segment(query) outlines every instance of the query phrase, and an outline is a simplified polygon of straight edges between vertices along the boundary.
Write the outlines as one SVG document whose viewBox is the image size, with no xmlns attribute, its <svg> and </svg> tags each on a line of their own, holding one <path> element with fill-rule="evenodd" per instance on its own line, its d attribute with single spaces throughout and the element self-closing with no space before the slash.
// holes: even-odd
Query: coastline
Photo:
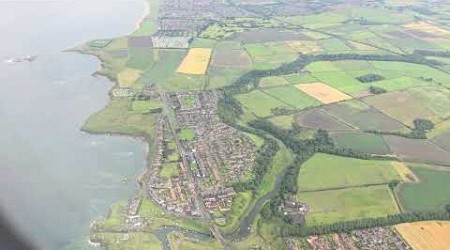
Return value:
<svg viewBox="0 0 450 250">
<path fill-rule="evenodd" d="M 108 92 L 109 99 L 106 105 L 99 110 L 89 115 L 89 117 L 85 120 L 83 125 L 80 129 L 81 132 L 92 135 L 128 137 L 144 143 L 145 151 L 145 156 L 144 170 L 136 177 L 135 181 L 139 189 L 142 189 L 143 185 L 143 181 L 150 165 L 150 157 L 152 154 L 151 145 L 154 141 L 153 139 L 144 133 L 131 134 L 118 132 L 98 131 L 91 130 L 86 126 L 90 118 L 97 113 L 102 111 L 108 106 L 112 99 L 111 90 L 118 86 L 118 80 L 102 72 L 105 68 L 105 61 L 97 54 L 93 52 L 85 50 L 84 47 L 86 43 L 79 46 L 62 51 L 65 52 L 72 52 L 95 57 L 99 62 L 99 69 L 95 71 L 90 75 L 94 77 L 99 76 L 104 77 L 113 83 L 113 85 Z M 141 17 L 136 21 L 135 30 L 123 36 L 131 34 L 140 28 L 145 19 L 148 18 L 151 12 L 151 5 L 149 0 L 142 0 L 144 11 Z M 105 218 L 111 211 L 113 204 L 111 204 L 106 212 L 90 222 L 90 232 L 95 231 L 96 222 L 100 219 Z M 102 241 L 92 239 L 91 235 L 87 235 L 87 241 L 89 245 L 96 248 L 107 247 Z"/>
</svg>

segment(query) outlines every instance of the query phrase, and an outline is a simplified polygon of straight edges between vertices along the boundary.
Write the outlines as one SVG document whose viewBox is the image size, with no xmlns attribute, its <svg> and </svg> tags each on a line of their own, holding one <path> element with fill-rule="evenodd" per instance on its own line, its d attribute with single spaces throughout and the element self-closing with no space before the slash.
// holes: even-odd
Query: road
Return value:
<svg viewBox="0 0 450 250">
<path fill-rule="evenodd" d="M 207 222 L 211 232 L 213 235 L 220 243 L 225 249 L 233 249 L 231 245 L 225 240 L 217 226 L 214 222 L 213 219 L 204 206 L 203 200 L 201 196 L 201 191 L 194 177 L 192 172 L 190 170 L 189 163 L 186 157 L 188 152 L 185 152 L 180 140 L 178 137 L 174 127 L 172 123 L 169 118 L 169 127 L 173 135 L 178 149 L 180 150 L 182 158 L 182 162 L 184 166 L 184 173 L 188 178 L 189 186 L 191 193 L 194 198 L 197 209 L 198 208 L 201 215 Z M 162 95 L 164 104 L 166 108 L 166 112 L 174 112 L 171 110 L 171 104 L 170 99 L 165 91 Z"/>
</svg>

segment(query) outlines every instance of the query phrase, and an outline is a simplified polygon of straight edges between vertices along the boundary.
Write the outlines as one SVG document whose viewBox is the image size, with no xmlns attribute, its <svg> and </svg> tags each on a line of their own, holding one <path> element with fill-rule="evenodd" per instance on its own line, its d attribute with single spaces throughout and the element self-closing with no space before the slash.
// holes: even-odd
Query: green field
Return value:
<svg viewBox="0 0 450 250">
<path fill-rule="evenodd" d="M 415 119 L 420 118 L 424 119 L 428 119 L 435 122 L 440 120 L 438 116 L 425 106 L 418 102 L 417 98 L 416 98 L 405 91 L 398 91 L 394 92 L 390 92 L 385 94 L 368 97 L 362 100 L 372 106 L 389 116 L 405 124 L 412 126 Z"/>
<path fill-rule="evenodd" d="M 294 115 L 286 115 L 282 116 L 277 116 L 270 119 L 268 120 L 278 127 L 285 129 L 291 129 L 294 122 L 295 122 L 294 117 Z"/>
<path fill-rule="evenodd" d="M 128 234 L 128 237 L 124 237 L 124 234 L 120 232 L 102 232 L 100 233 L 95 233 L 94 238 L 100 239 L 107 247 L 107 249 L 114 250 L 132 249 L 147 250 L 161 250 L 163 249 L 160 242 L 155 235 L 150 233 L 140 232 L 132 232 Z"/>
<path fill-rule="evenodd" d="M 241 219 L 242 219 L 242 216 L 246 214 L 245 212 L 251 208 L 252 196 L 251 192 L 247 191 L 248 192 L 241 192 L 236 195 L 233 199 L 233 204 L 230 209 L 230 210 L 226 215 L 225 225 L 220 225 L 221 230 L 225 232 L 230 232 L 234 229 L 238 227 Z"/>
<path fill-rule="evenodd" d="M 262 90 L 267 94 L 287 104 L 296 109 L 301 110 L 309 107 L 318 106 L 322 104 L 314 98 L 308 95 L 294 87 L 290 86 L 288 87 L 279 87 Z"/>
<path fill-rule="evenodd" d="M 378 110 L 377 110 L 358 100 L 352 100 L 344 102 L 325 106 L 324 108 L 328 113 L 332 114 L 339 119 L 346 122 L 348 124 L 363 131 L 369 130 L 386 131 L 399 131 L 408 132 L 409 130 L 400 122 L 390 117 Z"/>
<path fill-rule="evenodd" d="M 181 140 L 190 141 L 194 140 L 196 136 L 195 130 L 193 129 L 187 128 L 189 129 L 181 129 L 181 131 L 179 133 L 179 137 Z"/>
<path fill-rule="evenodd" d="M 167 179 L 169 179 L 174 176 L 178 176 L 179 174 L 179 170 L 178 163 L 174 162 L 176 163 L 168 163 L 163 165 L 160 170 L 159 175 L 161 177 Z"/>
<path fill-rule="evenodd" d="M 293 61 L 297 58 L 297 53 L 290 47 L 284 42 L 279 43 L 261 43 L 247 44 L 243 46 L 252 59 L 254 63 L 255 69 L 261 69 L 261 70 L 274 68 L 279 66 L 283 63 L 287 63 Z"/>
<path fill-rule="evenodd" d="M 450 90 L 444 87 L 430 86 L 432 87 L 424 87 L 408 89 L 407 92 L 415 98 L 417 102 L 424 106 L 443 119 L 450 117 Z"/>
<path fill-rule="evenodd" d="M 418 165 L 412 165 L 410 168 L 419 179 L 419 183 L 405 183 L 400 186 L 396 192 L 404 209 L 410 211 L 433 210 L 441 208 L 445 205 L 450 203 L 450 171 L 440 171 L 436 169 L 422 167 Z"/>
<path fill-rule="evenodd" d="M 145 101 L 141 101 L 137 100 L 132 102 L 132 107 L 131 105 L 132 110 L 137 112 L 146 113 L 153 109 L 157 109 L 162 107 L 162 105 L 160 102 L 152 100 Z"/>
<path fill-rule="evenodd" d="M 278 108 L 290 108 L 288 105 L 275 98 L 274 98 L 259 90 L 255 90 L 248 93 L 242 94 L 235 96 L 235 97 L 242 105 L 246 107 L 256 115 L 259 117 L 267 117 L 273 115 L 272 110 Z M 261 105 L 262 102 L 265 105 Z"/>
<path fill-rule="evenodd" d="M 185 236 L 181 233 L 171 233 L 167 235 L 167 237 L 170 245 L 170 249 L 173 250 L 196 250 L 200 249 L 205 250 L 214 250 L 222 248 L 220 244 L 217 240 L 213 239 L 207 240 L 202 240 L 194 238 L 190 238 Z"/>
<path fill-rule="evenodd" d="M 358 80 L 342 71 L 328 71 L 324 72 L 312 72 L 312 75 L 320 81 L 345 93 L 350 94 L 360 92 L 367 89 L 368 87 L 367 85 L 361 84 Z"/>
<path fill-rule="evenodd" d="M 337 222 L 359 219 L 366 218 L 384 217 L 385 216 L 398 213 L 398 211 L 389 189 L 386 185 L 357 188 L 350 188 L 335 190 L 331 190 L 315 192 L 300 193 L 296 196 L 299 201 L 308 203 L 311 210 L 306 216 L 307 224 L 310 226 L 322 224 L 329 224 Z"/>
<path fill-rule="evenodd" d="M 313 83 L 318 81 L 317 79 L 310 75 L 304 75 L 294 74 L 290 74 L 292 75 L 287 75 L 283 76 L 290 84 L 295 85 L 303 83 Z"/>
<path fill-rule="evenodd" d="M 264 143 L 264 139 L 254 134 L 248 133 L 243 133 L 247 136 L 255 143 L 256 147 L 261 147 Z"/>
<path fill-rule="evenodd" d="M 173 75 L 183 59 L 186 54 L 186 50 L 175 50 L 177 49 L 170 50 L 166 50 L 160 49 L 155 51 L 153 54 L 154 58 L 153 57 L 154 62 L 150 67 L 146 69 L 143 76 L 139 79 L 138 83 L 142 85 L 147 85 L 153 83 L 159 83 Z M 189 87 L 188 85 L 184 87 Z"/>
<path fill-rule="evenodd" d="M 363 160 L 338 156 L 323 154 L 316 154 L 301 166 L 299 175 L 297 181 L 298 191 L 322 190 L 348 187 L 387 183 L 393 180 L 400 180 L 400 177 L 392 166 L 390 161 L 385 161 Z"/>
<path fill-rule="evenodd" d="M 333 133 L 332 137 L 337 147 L 342 148 L 346 148 L 361 152 L 384 155 L 390 152 L 389 148 L 382 136 L 373 134 L 363 133 Z"/>
<path fill-rule="evenodd" d="M 260 80 L 259 87 L 264 88 L 269 87 L 273 87 L 287 85 L 291 84 L 284 78 L 279 76 L 278 76 L 274 76 L 270 77 L 265 77 Z"/>
<path fill-rule="evenodd" d="M 369 83 L 369 85 L 379 87 L 384 89 L 387 91 L 393 91 L 405 89 L 418 86 L 430 84 L 431 83 L 422 80 L 410 77 L 403 76 L 401 77 L 385 80 L 380 81 L 372 83 Z"/>
<path fill-rule="evenodd" d="M 153 138 L 156 119 L 154 116 L 128 111 L 131 104 L 129 100 L 125 99 L 112 99 L 104 109 L 90 116 L 86 123 L 82 129 L 92 133 L 112 133 L 132 135 L 142 135 L 150 140 Z"/>
<path fill-rule="evenodd" d="M 186 96 L 182 97 L 180 101 L 181 101 L 182 106 L 186 107 L 191 108 L 195 107 L 197 103 L 196 100 L 196 98 L 192 96 Z"/>
<path fill-rule="evenodd" d="M 151 67 L 154 61 L 155 57 L 154 58 L 154 53 L 159 53 L 149 48 L 129 48 L 128 53 L 129 59 L 127 63 L 127 67 L 128 67 L 140 70 L 145 70 L 150 67 Z"/>
</svg>

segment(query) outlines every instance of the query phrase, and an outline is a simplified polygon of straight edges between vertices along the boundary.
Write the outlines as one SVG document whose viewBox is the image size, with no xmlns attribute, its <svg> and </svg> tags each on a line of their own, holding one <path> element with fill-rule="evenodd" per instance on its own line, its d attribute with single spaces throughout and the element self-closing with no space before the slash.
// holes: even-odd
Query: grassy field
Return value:
<svg viewBox="0 0 450 250">
<path fill-rule="evenodd" d="M 426 107 L 439 117 L 443 119 L 450 117 L 450 90 L 444 87 L 430 86 L 432 87 L 411 88 L 406 91 L 411 95 L 421 104 Z"/>
<path fill-rule="evenodd" d="M 332 137 L 337 147 L 342 148 L 346 148 L 362 152 L 376 154 L 388 154 L 390 151 L 383 137 L 379 135 L 370 134 L 366 133 L 333 133 Z"/>
<path fill-rule="evenodd" d="M 319 106 L 321 103 L 315 99 L 308 95 L 298 90 L 292 86 L 287 87 L 279 87 L 262 90 L 267 94 L 279 100 L 296 109 L 300 110 L 304 109 L 308 107 Z"/>
<path fill-rule="evenodd" d="M 288 105 L 273 97 L 259 90 L 255 90 L 244 94 L 240 94 L 235 97 L 242 105 L 246 107 L 256 115 L 259 117 L 267 117 L 273 115 L 272 110 L 276 108 L 290 108 Z M 261 105 L 262 102 L 265 105 Z"/>
<path fill-rule="evenodd" d="M 145 70 L 142 77 L 138 82 L 141 85 L 147 85 L 153 83 L 159 83 L 173 75 L 183 59 L 186 55 L 186 51 L 173 49 L 174 50 L 165 50 L 159 49 L 154 52 L 154 62 L 150 67 Z"/>
<path fill-rule="evenodd" d="M 127 67 L 143 71 L 152 66 L 152 65 L 154 61 L 154 56 L 155 50 L 154 50 L 147 48 L 129 48 L 128 52 L 128 56 L 129 58 L 127 63 Z"/>
<path fill-rule="evenodd" d="M 125 202 L 119 202 L 114 204 L 109 208 L 108 214 L 103 221 L 102 224 L 103 227 L 109 229 L 115 229 L 120 228 L 121 224 L 125 222 L 126 218 L 124 214 L 124 212 L 126 208 L 127 203 Z"/>
<path fill-rule="evenodd" d="M 397 191 L 397 195 L 399 196 L 402 206 L 409 211 L 432 210 L 438 209 L 445 205 L 450 203 L 450 181 L 450 172 L 446 171 L 440 171 L 428 168 L 424 168 L 416 165 L 411 165 L 411 169 L 419 179 L 420 183 L 405 183 L 400 186 Z"/>
<path fill-rule="evenodd" d="M 295 122 L 294 117 L 294 115 L 286 115 L 282 116 L 277 116 L 268 120 L 278 127 L 285 129 L 291 129 L 294 122 Z"/>
<path fill-rule="evenodd" d="M 191 141 L 195 139 L 196 135 L 195 131 L 196 130 L 188 128 L 190 129 L 181 129 L 181 131 L 179 133 L 179 138 L 182 140 Z"/>
<path fill-rule="evenodd" d="M 363 160 L 323 154 L 316 154 L 301 166 L 299 175 L 297 180 L 297 184 L 299 191 L 321 190 L 348 187 L 387 183 L 393 180 L 400 180 L 401 178 L 393 167 L 390 161 L 383 161 Z"/>
<path fill-rule="evenodd" d="M 168 163 L 163 165 L 160 170 L 159 175 L 161 177 L 167 179 L 169 179 L 174 176 L 178 176 L 179 174 L 179 168 L 178 163 L 174 162 L 176 163 Z"/>
<path fill-rule="evenodd" d="M 419 140 L 411 139 L 395 136 L 384 136 L 386 142 L 390 148 L 393 154 L 394 154 L 400 159 L 404 161 L 415 162 L 420 162 L 432 164 L 438 164 L 449 165 L 450 161 L 450 153 L 442 148 L 427 140 Z"/>
<path fill-rule="evenodd" d="M 351 100 L 349 101 L 343 102 L 325 106 L 323 109 L 334 116 L 350 125 L 355 128 L 365 131 L 366 130 L 391 131 L 399 131 L 408 132 L 409 130 L 400 122 L 371 107 L 364 103 L 358 100 Z"/>
<path fill-rule="evenodd" d="M 224 232 L 231 232 L 236 229 L 239 225 L 240 221 L 242 218 L 251 207 L 253 198 L 251 193 L 252 192 L 249 191 L 245 192 L 241 192 L 236 195 L 233 199 L 233 202 L 229 212 L 228 212 L 226 216 L 226 220 L 224 225 L 219 225 L 221 230 Z"/>
<path fill-rule="evenodd" d="M 325 72 L 312 72 L 312 76 L 318 79 L 319 81 L 324 83 L 347 94 L 357 93 L 367 89 L 368 86 L 361 84 L 358 80 L 342 71 L 327 71 Z"/>
<path fill-rule="evenodd" d="M 207 227 L 200 220 L 188 219 L 179 217 L 169 214 L 165 213 L 160 206 L 151 201 L 147 199 L 143 199 L 137 215 L 144 217 L 149 221 L 148 230 L 155 230 L 165 225 L 176 225 L 182 227 L 182 228 L 199 232 L 208 233 L 209 231 Z"/>
<path fill-rule="evenodd" d="M 294 118 L 297 124 L 303 127 L 314 129 L 320 128 L 325 129 L 329 131 L 350 131 L 354 129 L 336 118 L 325 111 L 321 109 L 312 109 L 301 113 Z"/>
<path fill-rule="evenodd" d="M 318 81 L 317 79 L 310 75 L 304 75 L 304 76 L 297 74 L 292 74 L 290 75 L 286 75 L 282 76 L 291 84 L 296 85 L 303 83 L 313 83 Z"/>
<path fill-rule="evenodd" d="M 273 159 L 272 163 L 268 171 L 261 182 L 260 186 L 255 197 L 257 199 L 265 195 L 274 189 L 279 176 L 284 170 L 287 166 L 293 162 L 293 156 L 289 149 L 284 146 L 284 144 L 280 144 L 280 149 L 277 153 Z"/>
<path fill-rule="evenodd" d="M 297 194 L 297 200 L 308 203 L 311 210 L 306 219 L 308 225 L 330 224 L 336 222 L 367 218 L 383 217 L 392 214 L 399 213 L 393 199 L 387 186 L 383 185 L 376 186 L 357 188 L 349 188 L 337 190 L 329 190 L 325 191 L 301 193 Z"/>
<path fill-rule="evenodd" d="M 280 86 L 289 85 L 289 83 L 285 78 L 278 76 L 273 76 L 269 77 L 265 77 L 260 80 L 259 87 L 263 88 L 270 87 L 275 87 Z"/>
<path fill-rule="evenodd" d="M 149 110 L 160 108 L 162 107 L 162 103 L 159 102 L 154 100 L 142 101 L 137 100 L 132 102 L 131 109 L 136 112 L 145 113 L 149 112 Z"/>
<path fill-rule="evenodd" d="M 411 88 L 411 87 L 415 87 L 430 84 L 430 83 L 419 79 L 410 77 L 403 76 L 401 77 L 395 78 L 376 82 L 368 85 L 379 87 L 384 89 L 387 91 L 393 91 Z"/>
<path fill-rule="evenodd" d="M 209 240 L 199 240 L 192 238 L 187 237 L 180 233 L 172 233 L 168 235 L 168 239 L 170 246 L 171 250 L 196 250 L 200 249 L 205 250 L 212 250 L 221 249 L 221 245 L 220 244 L 217 240 L 213 239 Z"/>
<path fill-rule="evenodd" d="M 138 81 L 142 74 L 142 71 L 130 68 L 126 68 L 117 74 L 117 79 L 119 86 L 124 88 L 133 87 L 137 81 Z"/>
<path fill-rule="evenodd" d="M 373 106 L 392 118 L 396 119 L 405 124 L 412 126 L 414 120 L 418 118 L 428 119 L 435 122 L 439 120 L 438 116 L 423 105 L 419 103 L 417 99 L 411 95 L 406 92 L 392 92 L 384 94 L 373 96 L 364 99 L 365 102 Z"/>
<path fill-rule="evenodd" d="M 138 232 L 132 232 L 127 234 L 128 236 L 122 233 L 112 232 L 103 232 L 99 233 L 95 233 L 94 237 L 102 241 L 107 247 L 107 249 L 114 250 L 132 249 L 147 250 L 161 250 L 163 249 L 160 242 L 155 235 L 150 233 Z"/>
<path fill-rule="evenodd" d="M 102 110 L 90 116 L 83 128 L 83 129 L 92 133 L 110 133 L 125 134 L 135 136 L 141 135 L 147 137 L 150 142 L 154 134 L 154 128 L 156 120 L 154 116 L 128 111 L 131 104 L 129 100 L 125 99 L 112 99 L 108 105 Z"/>
<path fill-rule="evenodd" d="M 248 133 L 243 133 L 247 136 L 255 143 L 256 147 L 261 147 L 264 143 L 264 139 L 254 134 Z"/>
<path fill-rule="evenodd" d="M 290 46 L 284 42 L 275 42 L 273 43 L 258 43 L 248 44 L 244 45 L 245 49 L 252 59 L 255 68 L 260 70 L 274 68 L 279 66 L 283 63 L 294 61 L 297 57 L 297 53 Z"/>
</svg>

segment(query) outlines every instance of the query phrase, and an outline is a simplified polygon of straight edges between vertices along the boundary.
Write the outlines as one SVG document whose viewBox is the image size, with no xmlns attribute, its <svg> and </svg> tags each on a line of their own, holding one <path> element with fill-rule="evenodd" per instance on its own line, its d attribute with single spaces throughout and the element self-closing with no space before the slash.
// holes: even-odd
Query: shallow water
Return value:
<svg viewBox="0 0 450 250">
<path fill-rule="evenodd" d="M 113 84 L 104 78 L 90 76 L 100 66 L 96 58 L 61 51 L 91 39 L 124 35 L 134 30 L 136 22 L 144 14 L 142 1 L 94 1 L 54 0 L 50 1 L 0 1 L 0 39 L 0 132 L 0 204 L 17 228 L 42 249 L 59 249 L 63 248 L 82 249 L 85 244 L 90 222 L 95 218 L 104 214 L 113 202 L 130 197 L 137 189 L 135 179 L 145 168 L 145 147 L 143 142 L 125 137 L 97 136 L 83 133 L 79 130 L 88 116 L 103 107 L 108 101 L 107 93 Z M 7 64 L 4 60 L 25 55 L 39 55 L 38 59 L 31 63 Z"/>
</svg>

